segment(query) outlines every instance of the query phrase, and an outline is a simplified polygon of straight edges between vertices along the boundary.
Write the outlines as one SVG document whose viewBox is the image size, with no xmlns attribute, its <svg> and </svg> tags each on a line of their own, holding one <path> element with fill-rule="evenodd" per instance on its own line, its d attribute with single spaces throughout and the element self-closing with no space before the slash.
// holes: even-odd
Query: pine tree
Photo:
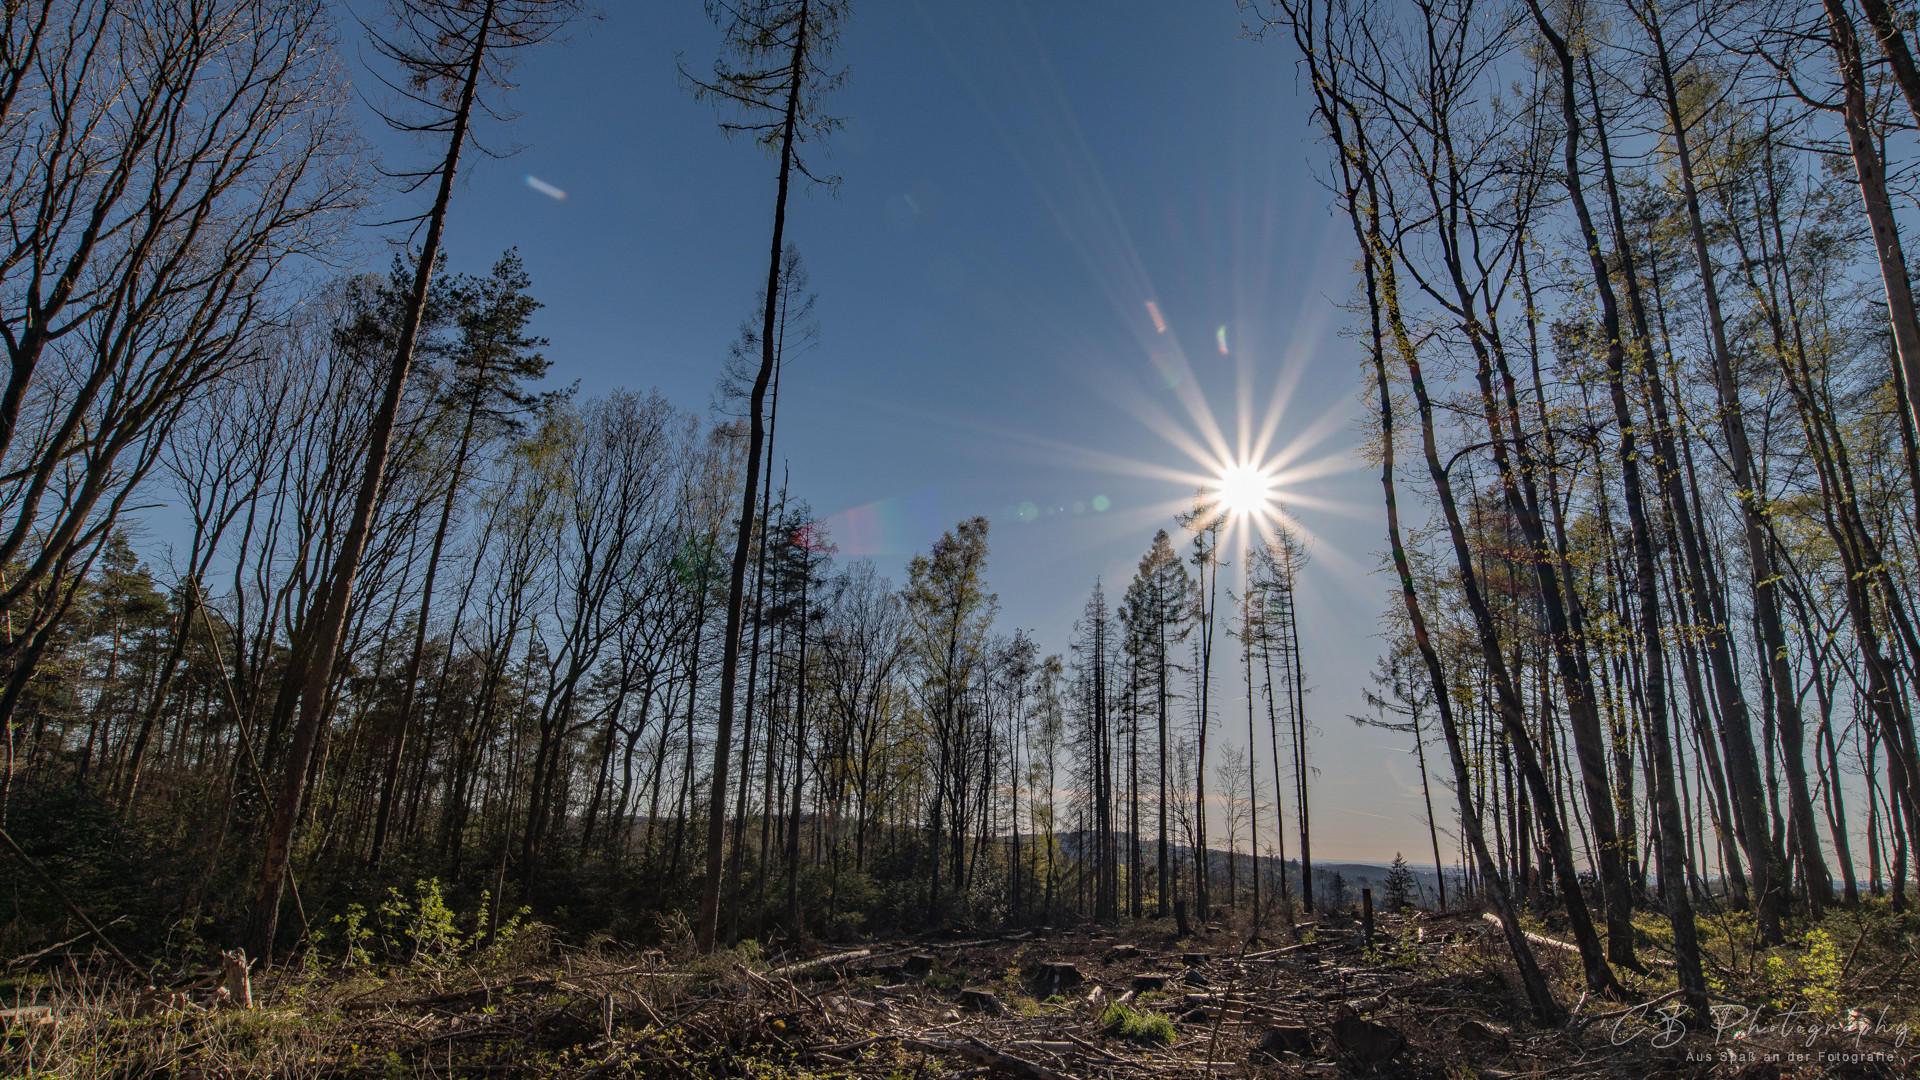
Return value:
<svg viewBox="0 0 1920 1080">
<path fill-rule="evenodd" d="M 1387 909 L 1396 911 L 1412 907 L 1418 895 L 1418 883 L 1412 870 L 1401 853 L 1397 852 L 1385 881 L 1384 902 Z"/>
</svg>

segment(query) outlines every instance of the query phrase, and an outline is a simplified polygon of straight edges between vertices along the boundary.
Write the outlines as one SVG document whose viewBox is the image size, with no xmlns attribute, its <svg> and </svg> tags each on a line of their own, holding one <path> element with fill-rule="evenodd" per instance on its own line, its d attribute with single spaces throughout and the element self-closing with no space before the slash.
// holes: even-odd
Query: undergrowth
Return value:
<svg viewBox="0 0 1920 1080">
<path fill-rule="evenodd" d="M 1116 1002 L 1108 1005 L 1100 1016 L 1100 1026 L 1114 1036 L 1136 1042 L 1166 1045 L 1173 1043 L 1178 1034 L 1170 1018 L 1161 1013 L 1135 1010 L 1124 1004 Z"/>
</svg>

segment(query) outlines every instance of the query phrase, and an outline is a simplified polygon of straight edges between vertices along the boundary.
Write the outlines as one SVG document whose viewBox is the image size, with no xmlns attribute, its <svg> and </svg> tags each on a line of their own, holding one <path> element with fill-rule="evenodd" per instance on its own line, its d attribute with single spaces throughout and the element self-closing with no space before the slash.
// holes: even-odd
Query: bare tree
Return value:
<svg viewBox="0 0 1920 1080">
<path fill-rule="evenodd" d="M 0 199 L 7 227 L 0 253 L 0 329 L 10 364 L 0 402 L 0 562 L 16 567 L 0 590 L 0 606 L 12 614 L 1 649 L 0 723 L 10 715 L 79 582 L 190 401 L 261 350 L 264 334 L 286 302 L 286 265 L 327 245 L 360 197 L 341 79 L 324 4 L 233 1 L 207 4 L 20 3 L 6 8 L 0 34 L 0 138 L 9 164 Z"/>
<path fill-rule="evenodd" d="M 728 134 L 746 132 L 778 156 L 779 166 L 761 338 L 761 362 L 748 400 L 749 441 L 740 516 L 729 584 L 710 797 L 706 878 L 696 942 L 702 951 L 711 951 L 717 929 L 723 867 L 726 785 L 734 710 L 746 578 L 765 437 L 763 409 L 774 366 L 787 200 L 793 171 L 813 179 L 798 151 L 801 142 L 822 138 L 838 127 L 838 121 L 822 112 L 822 97 L 844 82 L 844 73 L 827 69 L 849 11 L 844 0 L 745 0 L 737 5 L 711 0 L 707 12 L 723 29 L 722 55 L 709 81 L 682 74 L 697 96 L 740 111 L 741 119 L 722 122 Z"/>
</svg>

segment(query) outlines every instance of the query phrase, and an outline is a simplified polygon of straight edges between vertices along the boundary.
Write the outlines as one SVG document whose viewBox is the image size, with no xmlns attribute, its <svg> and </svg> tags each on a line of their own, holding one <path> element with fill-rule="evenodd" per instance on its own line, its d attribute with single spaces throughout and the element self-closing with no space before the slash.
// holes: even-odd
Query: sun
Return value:
<svg viewBox="0 0 1920 1080">
<path fill-rule="evenodd" d="M 1230 516 L 1238 518 L 1261 515 L 1269 511 L 1273 492 L 1273 480 L 1257 467 L 1245 463 L 1227 466 L 1213 484 L 1215 497 L 1220 510 Z"/>
</svg>

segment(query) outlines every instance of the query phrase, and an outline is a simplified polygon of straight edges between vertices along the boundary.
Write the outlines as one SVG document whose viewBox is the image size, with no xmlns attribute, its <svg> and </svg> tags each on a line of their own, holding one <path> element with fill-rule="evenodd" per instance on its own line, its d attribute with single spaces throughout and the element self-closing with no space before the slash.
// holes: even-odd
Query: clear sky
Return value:
<svg viewBox="0 0 1920 1080">
<path fill-rule="evenodd" d="M 1315 856 L 1325 859 L 1428 859 L 1417 774 L 1404 736 L 1355 729 L 1388 581 L 1372 572 L 1384 543 L 1377 477 L 1356 458 L 1360 357 L 1340 336 L 1353 247 L 1313 172 L 1321 157 L 1287 50 L 1247 39 L 1232 3 L 867 2 L 858 5 L 839 56 L 851 78 L 833 105 L 847 127 L 814 162 L 842 184 L 796 191 L 787 222 L 817 291 L 821 346 L 786 371 L 776 445 L 797 495 L 837 522 L 843 543 L 857 527 L 885 573 L 899 579 L 906 554 L 964 516 L 992 518 L 990 580 L 1002 603 L 1000 629 L 1028 628 L 1046 651 L 1062 651 L 1096 576 L 1117 600 L 1156 527 L 1168 527 L 1217 452 L 1251 453 L 1270 424 L 1264 459 L 1285 465 L 1284 495 L 1313 542 L 1300 609 L 1313 720 Z M 747 141 L 729 142 L 677 82 L 676 55 L 695 71 L 710 66 L 718 35 L 694 0 L 644 4 L 615 0 L 564 44 L 535 51 L 520 68 L 514 125 L 485 135 L 519 153 L 469 167 L 446 226 L 451 268 L 476 272 L 516 244 L 533 278 L 554 379 L 585 392 L 654 387 L 684 408 L 704 412 L 721 362 L 764 274 L 775 164 Z M 1223 624 L 1216 680 L 1220 739 L 1245 742 L 1245 700 Z M 418 151 L 386 138 L 382 152 L 409 161 Z"/>
</svg>

